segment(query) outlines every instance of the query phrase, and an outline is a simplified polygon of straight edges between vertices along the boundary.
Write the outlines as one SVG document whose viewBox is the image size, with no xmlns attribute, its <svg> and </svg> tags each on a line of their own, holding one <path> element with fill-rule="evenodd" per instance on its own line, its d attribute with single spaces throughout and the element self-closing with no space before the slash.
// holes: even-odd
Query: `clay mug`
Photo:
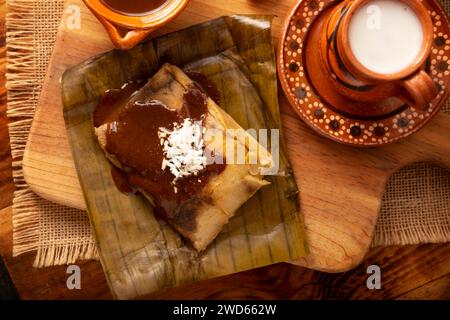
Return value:
<svg viewBox="0 0 450 320">
<path fill-rule="evenodd" d="M 332 12 L 322 31 L 322 37 L 319 46 L 320 54 L 324 64 L 326 64 L 331 74 L 335 88 L 339 93 L 353 100 L 366 101 L 374 101 L 394 96 L 411 106 L 419 110 L 426 110 L 431 102 L 437 95 L 436 87 L 432 79 L 423 69 L 431 50 L 433 38 L 433 25 L 427 10 L 420 0 L 389 0 L 403 2 L 413 10 L 420 22 L 423 34 L 423 40 L 418 54 L 413 62 L 398 72 L 388 74 L 374 72 L 359 62 L 351 48 L 349 32 L 350 24 L 355 13 L 359 9 L 373 0 L 343 0 Z"/>
<path fill-rule="evenodd" d="M 160 7 L 155 10 L 146 13 L 142 15 L 126 14 L 112 9 L 101 0 L 83 0 L 86 5 L 105 27 L 115 47 L 123 50 L 130 49 L 146 38 L 151 32 L 172 20 L 185 8 L 189 0 L 168 0 Z"/>
</svg>

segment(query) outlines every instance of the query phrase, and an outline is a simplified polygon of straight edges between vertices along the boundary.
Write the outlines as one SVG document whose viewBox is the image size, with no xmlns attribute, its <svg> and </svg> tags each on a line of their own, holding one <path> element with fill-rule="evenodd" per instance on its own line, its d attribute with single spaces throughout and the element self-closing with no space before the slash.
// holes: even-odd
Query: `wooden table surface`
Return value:
<svg viewBox="0 0 450 320">
<path fill-rule="evenodd" d="M 372 249 L 362 264 L 350 272 L 338 274 L 327 274 L 287 264 L 280 264 L 259 269 L 156 293 L 151 298 L 168 299 L 238 299 L 242 298 L 263 299 L 450 299 L 450 244 L 427 245 L 377 248 Z M 12 236 L 11 209 L 14 188 L 11 171 L 11 160 L 6 113 L 5 64 L 5 29 L 4 24 L 6 9 L 5 0 L 0 0 L 0 219 L 0 253 L 21 298 L 26 299 L 103 299 L 111 297 L 99 262 L 92 261 L 79 263 L 82 273 L 81 290 L 68 290 L 66 286 L 66 266 L 35 269 L 32 266 L 34 253 L 25 254 L 15 258 L 11 257 Z M 374 264 L 380 266 L 382 289 L 378 290 L 370 290 L 366 287 L 367 267 Z"/>
</svg>

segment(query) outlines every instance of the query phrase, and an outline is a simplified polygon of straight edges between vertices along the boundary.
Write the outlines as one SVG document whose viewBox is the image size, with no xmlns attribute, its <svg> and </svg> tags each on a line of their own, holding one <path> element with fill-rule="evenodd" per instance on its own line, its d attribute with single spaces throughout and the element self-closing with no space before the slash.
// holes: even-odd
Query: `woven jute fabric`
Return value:
<svg viewBox="0 0 450 320">
<path fill-rule="evenodd" d="M 86 212 L 73 209 L 55 204 L 40 198 L 29 189 L 24 180 L 21 165 L 21 160 L 45 75 L 62 13 L 64 9 L 64 0 L 9 0 L 8 4 L 7 27 L 7 58 L 8 116 L 10 120 L 10 135 L 13 160 L 13 173 L 17 190 L 14 197 L 13 212 L 13 254 L 17 255 L 31 251 L 37 251 L 34 266 L 39 267 L 71 263 L 79 259 L 98 259 L 98 254 Z M 385 245 L 445 242 L 450 240 L 450 174 L 448 170 L 429 163 L 420 163 L 403 168 L 391 178 L 386 189 L 372 245 L 376 246 Z M 444 4 L 448 13 L 450 8 L 450 0 L 444 0 Z M 443 112 L 450 112 L 450 103 L 447 103 Z"/>
<path fill-rule="evenodd" d="M 37 251 L 34 266 L 39 267 L 71 263 L 79 259 L 96 259 L 98 255 L 94 238 L 86 212 L 77 210 L 52 203 L 37 196 L 29 189 L 24 180 L 22 170 L 21 161 L 30 128 L 53 47 L 64 6 L 64 0 L 9 0 L 8 5 L 8 12 L 6 21 L 7 33 L 7 75 L 9 131 L 13 162 L 13 175 L 16 186 L 13 204 L 13 256 L 32 251 Z"/>
</svg>

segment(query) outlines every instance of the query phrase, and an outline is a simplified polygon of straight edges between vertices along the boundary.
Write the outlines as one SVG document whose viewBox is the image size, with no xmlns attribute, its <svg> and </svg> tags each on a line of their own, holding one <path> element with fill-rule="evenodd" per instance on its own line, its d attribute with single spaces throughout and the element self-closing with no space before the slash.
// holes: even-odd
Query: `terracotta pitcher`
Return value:
<svg viewBox="0 0 450 320">
<path fill-rule="evenodd" d="M 151 32 L 172 20 L 185 8 L 189 0 L 168 0 L 162 5 L 154 10 L 145 13 L 141 15 L 133 14 L 127 14 L 114 9 L 109 6 L 102 0 L 83 0 L 84 2 L 105 27 L 115 47 L 122 50 L 129 49 L 133 47 L 148 36 Z"/>
</svg>

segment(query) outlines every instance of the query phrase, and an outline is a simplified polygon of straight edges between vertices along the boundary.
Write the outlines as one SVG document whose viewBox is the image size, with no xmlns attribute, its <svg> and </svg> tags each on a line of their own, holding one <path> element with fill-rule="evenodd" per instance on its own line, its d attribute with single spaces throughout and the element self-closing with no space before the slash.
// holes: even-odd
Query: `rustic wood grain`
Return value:
<svg viewBox="0 0 450 320">
<path fill-rule="evenodd" d="M 403 294 L 395 299 L 410 300 L 415 300 L 419 299 L 424 300 L 424 299 L 429 300 L 448 300 L 450 296 L 450 275 L 447 274 L 433 281 L 431 281 L 417 288 L 415 288 Z"/>
<path fill-rule="evenodd" d="M 233 275 L 201 282 L 173 289 L 164 290 L 146 297 L 153 299 L 450 299 L 450 244 L 430 245 L 381 248 L 372 249 L 361 265 L 349 272 L 337 274 L 328 274 L 288 264 L 279 264 Z M 66 266 L 38 269 L 31 268 L 34 254 L 26 254 L 14 259 L 9 256 L 11 231 L 11 208 L 0 211 L 0 252 L 4 257 L 17 289 L 23 299 L 107 299 L 111 297 L 99 262 L 84 262 L 78 263 L 81 269 L 81 290 L 68 290 L 66 286 Z M 367 266 L 377 264 L 381 269 L 382 290 L 370 290 L 366 288 Z"/>
<path fill-rule="evenodd" d="M 0 0 L 0 138 L 0 208 L 3 208 L 11 204 L 12 197 L 12 193 L 14 189 L 14 185 L 12 183 L 11 160 L 11 155 L 8 136 L 8 123 L 6 115 L 6 90 L 5 86 L 6 78 L 5 80 L 6 62 L 6 50 L 5 46 L 6 38 L 5 22 L 6 6 L 5 0 Z"/>
<path fill-rule="evenodd" d="M 67 266 L 38 269 L 32 267 L 35 253 L 24 254 L 16 258 L 11 258 L 12 240 L 12 210 L 10 206 L 0 211 L 0 252 L 8 269 L 16 287 L 22 299 L 105 299 L 112 298 L 109 291 L 100 263 L 98 262 L 87 261 L 78 263 L 82 271 L 81 286 L 82 290 L 68 290 L 66 284 L 67 275 L 66 272 Z"/>
<path fill-rule="evenodd" d="M 441 135 L 450 124 L 450 116 L 441 113 L 421 132 L 396 144 L 376 149 L 360 149 L 339 145 L 315 134 L 294 114 L 285 97 L 280 91 L 280 104 L 287 143 L 292 164 L 301 193 L 300 198 L 311 255 L 294 263 L 323 271 L 338 272 L 349 270 L 360 263 L 369 248 L 387 180 L 393 172 L 410 163 L 422 160 L 433 160 L 450 167 L 450 135 Z M 62 114 L 59 79 L 64 70 L 96 54 L 111 49 L 111 43 L 103 27 L 79 0 L 71 1 L 81 6 L 81 30 L 69 30 L 63 17 L 51 63 L 32 128 L 24 159 L 24 174 L 27 182 L 36 193 L 52 201 L 82 209 L 85 205 L 67 138 Z M 245 1 L 212 2 L 207 0 L 192 0 L 186 10 L 173 22 L 158 32 L 166 32 L 222 15 L 232 14 L 236 12 L 255 13 L 272 13 L 278 16 L 274 23 L 274 36 L 279 36 L 282 22 L 296 0 L 277 1 L 267 0 L 262 4 Z"/>
<path fill-rule="evenodd" d="M 207 281 L 180 288 L 159 292 L 151 297 L 160 299 L 169 298 L 173 299 L 228 298 L 234 299 L 245 298 L 311 299 L 345 299 L 349 298 L 368 299 L 450 299 L 450 244 L 378 248 L 371 250 L 361 265 L 349 272 L 337 274 L 327 274 L 287 264 L 281 264 L 217 279 Z M 6 107 L 4 80 L 4 73 L 0 72 L 0 154 L 3 155 L 0 160 L 0 208 L 6 208 L 0 211 L 0 254 L 3 258 L 22 299 L 104 299 L 111 298 L 100 264 L 96 262 L 86 262 L 78 263 L 82 270 L 82 291 L 71 291 L 66 288 L 66 266 L 41 269 L 32 269 L 34 253 L 25 254 L 15 258 L 11 258 L 12 238 L 11 209 L 13 184 L 11 176 L 11 163 L 5 113 Z M 382 290 L 369 291 L 365 286 L 367 265 L 379 264 L 382 271 Z M 0 0 L 0 70 L 5 69 L 4 26 L 5 0 Z"/>
</svg>

